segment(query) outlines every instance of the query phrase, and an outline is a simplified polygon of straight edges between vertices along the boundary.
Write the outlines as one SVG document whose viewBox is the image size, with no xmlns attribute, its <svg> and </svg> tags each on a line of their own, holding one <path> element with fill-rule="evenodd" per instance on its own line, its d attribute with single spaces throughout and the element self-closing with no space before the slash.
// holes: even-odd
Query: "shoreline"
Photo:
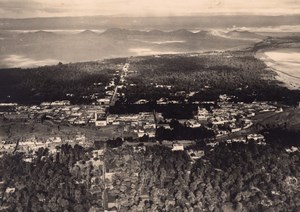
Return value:
<svg viewBox="0 0 300 212">
<path fill-rule="evenodd" d="M 287 70 L 285 70 L 284 66 L 282 63 L 278 62 L 271 58 L 266 54 L 266 52 L 285 50 L 285 48 L 277 48 L 279 49 L 265 50 L 260 50 L 255 53 L 255 57 L 260 60 L 264 62 L 268 68 L 276 73 L 275 79 L 280 82 L 279 85 L 283 86 L 291 90 L 299 90 L 300 88 L 300 77 L 298 76 L 296 76 L 291 73 L 287 72 Z"/>
</svg>

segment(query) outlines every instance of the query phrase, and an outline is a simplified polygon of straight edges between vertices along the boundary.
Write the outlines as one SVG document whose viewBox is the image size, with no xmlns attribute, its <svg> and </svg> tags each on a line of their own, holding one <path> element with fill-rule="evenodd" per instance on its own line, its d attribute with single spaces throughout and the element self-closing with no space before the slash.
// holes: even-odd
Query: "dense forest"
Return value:
<svg viewBox="0 0 300 212">
<path fill-rule="evenodd" d="M 0 102 L 14 102 L 28 104 L 37 104 L 44 101 L 69 100 L 73 103 L 91 103 L 91 96 L 94 94 L 101 98 L 105 95 L 105 87 L 113 78 L 116 71 L 122 69 L 122 62 L 125 62 L 125 59 L 116 59 L 100 62 L 92 62 L 68 64 L 59 64 L 55 66 L 47 66 L 29 69 L 4 69 L 0 70 Z M 85 95 L 88 98 L 84 98 Z"/>
<path fill-rule="evenodd" d="M 18 153 L 14 155 L 5 154 L 1 159 L 0 166 L 0 174 L 2 182 L 1 186 L 0 207 L 7 207 L 7 211 L 65 211 L 63 210 L 80 212 L 89 210 L 90 204 L 90 194 L 87 192 L 86 185 L 82 183 L 77 183 L 82 181 L 82 177 L 77 177 L 71 174 L 70 169 L 74 164 L 77 161 L 84 158 L 85 150 L 81 147 L 77 145 L 73 148 L 67 144 L 60 147 L 60 153 L 54 155 L 50 155 L 48 149 L 41 148 L 37 153 L 37 157 L 30 163 L 24 161 L 24 156 Z M 15 190 L 11 193 L 7 193 L 7 189 L 14 188 Z"/>
<path fill-rule="evenodd" d="M 108 144 L 104 159 L 107 172 L 115 173 L 107 185 L 112 184 L 113 190 L 107 190 L 107 201 L 114 201 L 120 211 L 241 211 L 296 211 L 300 209 L 299 179 L 300 175 L 300 156 L 298 151 L 289 153 L 282 147 L 273 144 L 264 146 L 253 143 L 246 144 L 240 143 L 227 144 L 222 143 L 214 148 L 205 148 L 205 157 L 192 162 L 186 152 L 182 151 L 173 152 L 168 148 L 158 145 L 144 148 L 139 144 L 140 151 L 136 151 L 133 147 L 120 146 L 117 139 L 113 146 Z M 23 160 L 24 156 L 17 153 L 13 155 L 5 154 L 0 162 L 1 190 L 1 206 L 10 211 L 88 211 L 92 208 L 102 209 L 102 200 L 103 185 L 101 168 L 89 162 L 92 158 L 91 149 L 84 149 L 77 145 L 73 147 L 64 145 L 58 148 L 59 153 L 51 156 L 47 149 L 40 149 L 37 153 L 37 157 L 30 163 Z M 14 192 L 6 192 L 14 187 Z M 191 148 L 196 150 L 203 147 Z M 94 161 L 100 160 L 94 157 Z"/>
<path fill-rule="evenodd" d="M 261 132 L 265 137 L 268 142 L 269 143 L 275 145 L 282 146 L 286 147 L 297 146 L 299 145 L 300 137 L 300 130 L 296 131 L 285 128 L 277 127 L 273 127 L 275 128 L 266 128 L 262 130 L 261 131 Z"/>
<path fill-rule="evenodd" d="M 73 104 L 90 103 L 93 101 L 91 97 L 94 93 L 100 98 L 105 95 L 105 86 L 114 78 L 118 81 L 117 71 L 121 71 L 122 67 L 126 62 L 130 62 L 130 70 L 135 74 L 130 74 L 126 79 L 126 84 L 134 84 L 119 91 L 126 94 L 121 103 L 132 103 L 140 99 L 147 99 L 153 102 L 161 98 L 165 98 L 181 102 L 185 100 L 186 95 L 173 95 L 177 92 L 184 90 L 187 96 L 191 92 L 197 92 L 193 95 L 187 97 L 188 101 L 213 101 L 217 99 L 219 95 L 224 93 L 235 96 L 235 101 L 251 102 L 255 100 L 268 101 L 280 101 L 286 104 L 294 105 L 299 101 L 300 97 L 299 91 L 292 91 L 279 85 L 279 83 L 274 79 L 275 73 L 268 70 L 263 62 L 255 58 L 252 52 L 243 51 L 241 52 L 231 52 L 199 54 L 195 56 L 185 55 L 169 55 L 154 57 L 156 56 L 123 58 L 111 59 L 98 62 L 86 62 L 67 64 L 59 64 L 55 66 L 46 66 L 37 68 L 25 69 L 4 69 L 0 70 L 0 102 L 14 102 L 28 104 L 39 103 L 43 101 L 51 101 L 69 99 Z M 154 85 L 162 85 L 171 86 L 171 88 L 161 87 Z"/>
<path fill-rule="evenodd" d="M 207 151 L 205 156 L 192 165 L 185 152 L 174 152 L 160 146 L 148 147 L 145 152 L 133 153 L 130 148 L 112 149 L 107 155 L 107 163 L 113 169 L 122 170 L 112 179 L 115 190 L 114 195 L 118 202 L 123 203 L 118 207 L 122 211 L 217 211 L 295 211 L 300 209 L 299 181 L 300 172 L 299 163 L 299 152 L 287 154 L 284 149 L 270 146 L 259 146 L 253 143 L 247 144 L 236 143 L 228 145 L 221 144 L 212 151 Z M 133 175 L 138 172 L 138 177 L 128 183 L 128 177 Z M 140 198 L 141 194 L 147 198 Z"/>
<path fill-rule="evenodd" d="M 133 87 L 127 87 L 124 91 L 127 97 L 126 102 L 133 102 L 139 99 L 157 100 L 161 98 L 172 98 L 176 92 L 181 91 L 190 92 L 197 91 L 195 95 L 189 98 L 190 101 L 199 101 L 216 100 L 220 94 L 225 94 L 234 95 L 236 101 L 251 102 L 255 100 L 260 101 L 281 101 L 287 104 L 295 104 L 300 99 L 300 95 L 299 91 L 292 91 L 280 86 L 278 82 L 274 79 L 275 73 L 266 69 L 265 64 L 254 57 L 252 52 L 227 52 L 223 53 L 216 53 L 199 55 L 194 57 L 185 55 L 172 55 L 157 57 L 142 57 L 138 59 L 132 59 L 130 69 L 138 74 L 133 74 L 128 77 L 128 83 L 137 85 Z M 153 85 L 172 85 L 171 89 L 156 87 Z"/>
</svg>

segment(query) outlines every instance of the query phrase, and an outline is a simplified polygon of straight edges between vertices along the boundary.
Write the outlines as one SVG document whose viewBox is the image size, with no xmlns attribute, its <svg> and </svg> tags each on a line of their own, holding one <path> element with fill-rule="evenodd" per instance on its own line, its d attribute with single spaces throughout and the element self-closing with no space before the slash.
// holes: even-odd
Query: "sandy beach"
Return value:
<svg viewBox="0 0 300 212">
<path fill-rule="evenodd" d="M 281 49 L 274 49 L 265 51 L 261 51 L 257 52 L 256 57 L 264 61 L 267 66 L 277 73 L 276 79 L 281 82 L 283 83 L 283 85 L 290 89 L 300 89 L 300 49 L 298 48 L 283 48 Z"/>
</svg>

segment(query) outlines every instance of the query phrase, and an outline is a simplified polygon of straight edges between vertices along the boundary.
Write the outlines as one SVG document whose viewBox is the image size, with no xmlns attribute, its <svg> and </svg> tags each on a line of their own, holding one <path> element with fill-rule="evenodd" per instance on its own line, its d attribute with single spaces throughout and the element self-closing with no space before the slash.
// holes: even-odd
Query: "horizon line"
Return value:
<svg viewBox="0 0 300 212">
<path fill-rule="evenodd" d="M 232 14 L 226 13 L 222 13 L 224 14 L 204 14 L 184 15 L 180 15 L 162 16 L 164 15 L 158 16 L 136 16 L 116 15 L 94 15 L 74 16 L 46 16 L 26 17 L 22 18 L 4 17 L 0 17 L 0 20 L 19 20 L 40 19 L 45 19 L 66 18 L 101 18 L 99 17 L 108 18 L 188 18 L 207 17 L 211 17 L 226 16 L 230 17 L 239 16 L 251 16 L 256 17 L 254 16 L 260 17 L 258 16 L 265 17 L 271 17 L 292 16 L 300 16 L 300 13 L 290 14 L 260 14 L 240 13 Z"/>
</svg>

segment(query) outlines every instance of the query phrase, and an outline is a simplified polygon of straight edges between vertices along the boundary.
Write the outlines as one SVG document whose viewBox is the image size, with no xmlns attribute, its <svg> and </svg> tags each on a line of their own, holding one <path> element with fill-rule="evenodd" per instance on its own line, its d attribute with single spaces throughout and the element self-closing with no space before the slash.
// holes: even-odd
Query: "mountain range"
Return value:
<svg viewBox="0 0 300 212">
<path fill-rule="evenodd" d="M 90 30 L 86 30 L 73 34 L 65 34 L 46 31 L 41 30 L 32 32 L 22 33 L 12 33 L 11 36 L 3 36 L 0 40 L 0 67 L 5 67 L 18 66 L 18 61 L 12 61 L 16 58 L 15 56 L 21 57 L 25 60 L 28 58 L 34 61 L 40 61 L 49 60 L 54 61 L 73 62 L 102 59 L 112 57 L 119 57 L 154 54 L 197 52 L 215 50 L 237 49 L 246 47 L 263 39 L 265 37 L 249 31 L 241 31 L 219 32 L 218 34 L 205 30 L 194 32 L 185 29 L 181 29 L 170 31 L 152 30 L 148 31 L 123 29 L 119 28 L 111 28 L 101 33 Z"/>
<path fill-rule="evenodd" d="M 79 17 L 60 17 L 17 19 L 0 19 L 0 30 L 32 30 L 41 29 L 45 30 L 50 29 L 60 29 L 64 30 L 69 29 L 106 29 L 111 28 L 142 29 L 150 29 L 171 30 L 183 28 L 188 29 L 213 29 L 220 28 L 224 29 L 234 27 L 232 26 L 241 27 L 268 27 L 286 25 L 300 25 L 300 15 L 282 15 L 274 16 L 252 15 L 217 15 L 215 16 L 189 16 L 181 17 L 183 16 L 167 17 L 117 17 L 101 16 Z"/>
</svg>

